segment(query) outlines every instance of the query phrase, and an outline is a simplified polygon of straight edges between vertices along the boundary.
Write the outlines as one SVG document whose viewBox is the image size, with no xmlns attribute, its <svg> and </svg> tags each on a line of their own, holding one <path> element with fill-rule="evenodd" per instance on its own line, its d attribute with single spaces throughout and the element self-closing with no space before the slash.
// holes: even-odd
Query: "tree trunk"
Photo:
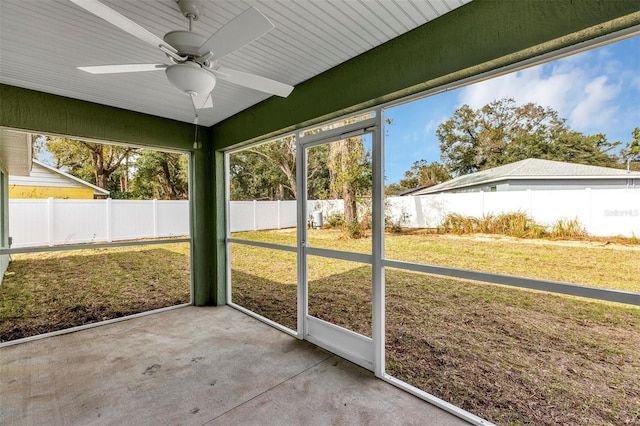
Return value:
<svg viewBox="0 0 640 426">
<path fill-rule="evenodd" d="M 344 220 L 347 225 L 352 228 L 356 225 L 358 220 L 357 213 L 357 209 L 355 191 L 349 171 L 352 165 L 350 163 L 352 160 L 350 153 L 350 139 L 345 139 L 340 141 L 339 140 L 340 158 L 340 171 L 343 175 L 342 179 L 342 197 L 344 204 Z"/>
<path fill-rule="evenodd" d="M 294 199 L 297 199 L 297 191 L 296 180 L 295 176 L 294 171 L 292 171 L 288 163 L 281 162 L 283 163 L 278 164 L 285 175 L 289 183 L 289 185 L 294 197 Z"/>
<path fill-rule="evenodd" d="M 171 181 L 171 175 L 168 163 L 166 157 L 163 157 L 161 162 L 162 170 L 162 176 L 161 174 L 163 185 L 168 195 L 171 200 L 177 200 L 178 198 L 177 192 L 174 186 Z"/>
</svg>

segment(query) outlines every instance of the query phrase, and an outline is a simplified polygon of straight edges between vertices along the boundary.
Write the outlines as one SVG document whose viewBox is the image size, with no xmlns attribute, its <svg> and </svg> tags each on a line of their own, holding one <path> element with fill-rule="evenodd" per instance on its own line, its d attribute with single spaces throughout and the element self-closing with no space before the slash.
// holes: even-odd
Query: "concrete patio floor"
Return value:
<svg viewBox="0 0 640 426">
<path fill-rule="evenodd" d="M 465 425 L 464 421 L 374 377 L 371 373 L 309 343 L 300 341 L 229 307 L 206 308 L 186 307 L 76 332 L 0 348 L 0 425 L 94 425 L 239 425 L 248 424 L 271 425 L 377 425 L 411 424 L 422 425 Z"/>
</svg>

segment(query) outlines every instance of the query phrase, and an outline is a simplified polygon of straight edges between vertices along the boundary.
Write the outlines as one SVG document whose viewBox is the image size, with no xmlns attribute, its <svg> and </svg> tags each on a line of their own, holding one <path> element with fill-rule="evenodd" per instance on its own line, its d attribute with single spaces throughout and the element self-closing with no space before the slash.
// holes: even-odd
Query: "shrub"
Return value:
<svg viewBox="0 0 640 426">
<path fill-rule="evenodd" d="M 343 228 L 345 239 L 357 239 L 366 237 L 366 226 L 361 222 L 357 222 L 350 223 L 344 222 Z"/>
<path fill-rule="evenodd" d="M 345 224 L 344 220 L 343 215 L 335 213 L 330 215 L 327 219 L 324 224 L 327 228 L 340 228 Z"/>
<path fill-rule="evenodd" d="M 554 238 L 582 238 L 588 236 L 586 230 L 582 225 L 577 218 L 572 219 L 560 219 L 553 224 L 550 232 L 550 236 Z"/>
<path fill-rule="evenodd" d="M 466 217 L 456 213 L 451 213 L 446 216 L 443 221 L 438 228 L 438 232 L 445 233 L 451 233 L 461 235 L 459 234 L 473 233 L 475 232 L 475 228 L 473 224 L 475 218 L 471 217 Z"/>
<path fill-rule="evenodd" d="M 507 235 L 522 238 L 540 238 L 544 236 L 545 232 L 544 227 L 538 224 L 526 213 L 518 211 L 519 212 L 505 213 L 501 214 L 493 218 L 489 233 Z"/>
<path fill-rule="evenodd" d="M 488 214 L 480 218 L 462 216 L 456 213 L 448 214 L 438 228 L 439 232 L 444 233 L 465 234 L 480 233 L 505 235 L 523 238 L 539 238 L 544 236 L 545 228 L 538 224 L 524 212 L 513 212 L 496 215 Z"/>
</svg>

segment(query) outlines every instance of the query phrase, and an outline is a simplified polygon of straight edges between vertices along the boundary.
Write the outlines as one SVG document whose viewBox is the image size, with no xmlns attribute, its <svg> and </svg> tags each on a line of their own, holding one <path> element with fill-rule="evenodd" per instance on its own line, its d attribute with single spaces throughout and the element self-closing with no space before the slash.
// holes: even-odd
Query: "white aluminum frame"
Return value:
<svg viewBox="0 0 640 426">
<path fill-rule="evenodd" d="M 373 155 L 373 185 L 372 212 L 373 218 L 372 255 L 367 255 L 307 247 L 305 242 L 307 212 L 305 199 L 298 196 L 298 248 L 227 238 L 230 242 L 298 252 L 298 267 L 298 329 L 296 337 L 325 345 L 333 352 L 374 371 L 377 377 L 414 395 L 474 425 L 486 426 L 492 423 L 394 377 L 385 373 L 385 286 L 384 272 L 387 267 L 432 274 L 481 281 L 487 283 L 548 292 L 640 306 L 640 293 L 584 286 L 553 281 L 469 270 L 386 259 L 384 249 L 384 115 L 385 109 L 546 62 L 608 43 L 640 34 L 640 26 L 635 26 L 624 30 L 552 52 L 502 68 L 474 76 L 398 100 L 383 104 L 299 130 L 297 134 L 297 165 L 306 164 L 304 148 L 367 132 L 369 126 L 374 129 L 372 145 Z M 366 342 L 358 342 L 357 351 L 344 350 L 343 334 L 332 335 L 333 330 L 342 328 L 331 324 L 326 333 L 328 337 L 340 340 L 341 344 L 326 344 L 309 335 L 309 323 L 306 319 L 307 299 L 306 286 L 299 285 L 306 282 L 306 254 L 356 261 L 372 265 L 372 345 L 367 349 Z M 303 131 L 369 112 L 375 112 L 375 118 L 300 138 Z M 301 187 L 302 182 L 306 183 L 304 167 L 297 167 L 298 194 L 306 194 L 306 187 Z M 362 361 L 362 349 L 373 351 L 371 365 Z M 322 327 L 329 323 L 313 318 L 311 327 Z M 279 328 L 284 326 L 271 324 Z"/>
<path fill-rule="evenodd" d="M 380 303 L 373 286 L 376 278 L 374 266 L 374 243 L 371 248 L 373 254 L 367 254 L 317 248 L 308 246 L 308 230 L 306 224 L 307 212 L 307 149 L 317 146 L 338 141 L 350 137 L 371 134 L 372 151 L 376 145 L 380 146 L 379 129 L 379 112 L 373 118 L 303 137 L 299 137 L 297 141 L 298 181 L 298 223 L 299 289 L 300 293 L 298 319 L 302 324 L 303 338 L 367 369 L 374 371 L 376 367 L 375 356 L 376 339 L 371 338 L 309 315 L 308 310 L 308 281 L 307 276 L 308 256 L 325 257 L 370 265 L 372 269 L 372 337 L 381 321 L 375 314 L 382 311 L 381 306 L 375 307 L 376 302 Z M 372 204 L 376 202 L 376 181 L 373 177 L 373 191 Z M 372 153 L 373 168 L 380 167 Z M 381 194 L 378 187 L 378 200 Z M 372 205 L 372 215 L 375 210 Z M 376 223 L 375 216 L 372 223 Z"/>
</svg>

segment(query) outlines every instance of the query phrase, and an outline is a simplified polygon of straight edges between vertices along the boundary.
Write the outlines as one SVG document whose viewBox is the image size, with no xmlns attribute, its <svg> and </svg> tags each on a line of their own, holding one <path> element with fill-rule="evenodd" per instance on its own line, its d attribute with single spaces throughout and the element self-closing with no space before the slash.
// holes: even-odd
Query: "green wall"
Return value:
<svg viewBox="0 0 640 426">
<path fill-rule="evenodd" d="M 125 143 L 185 150 L 192 150 L 194 131 L 193 124 L 186 123 L 69 98 L 6 85 L 0 84 L 0 125 L 7 127 L 38 133 L 56 134 Z"/>
</svg>

